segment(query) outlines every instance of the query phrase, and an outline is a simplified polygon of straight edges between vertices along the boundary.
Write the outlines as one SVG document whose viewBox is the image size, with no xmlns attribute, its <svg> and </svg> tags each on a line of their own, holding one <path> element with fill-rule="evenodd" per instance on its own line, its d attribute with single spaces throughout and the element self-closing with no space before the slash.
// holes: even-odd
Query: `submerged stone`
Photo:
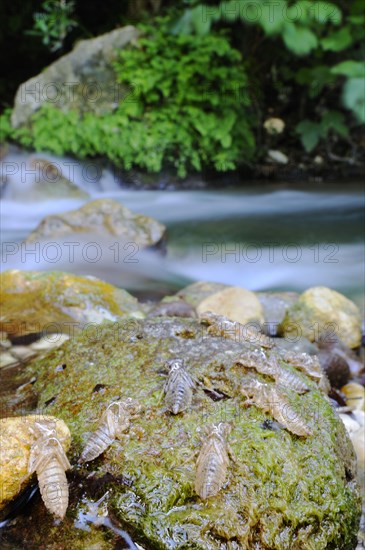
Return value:
<svg viewBox="0 0 365 550">
<path fill-rule="evenodd" d="M 80 188 L 63 174 L 62 163 L 52 162 L 44 158 L 36 157 L 28 160 L 26 164 L 30 174 L 35 179 L 32 183 L 21 181 L 22 185 L 13 185 L 10 180 L 6 192 L 7 199 L 24 202 L 36 202 L 55 199 L 69 198 L 78 199 L 88 199 L 89 195 L 86 191 Z"/>
<path fill-rule="evenodd" d="M 17 532 L 11 531 L 12 541 L 19 541 L 26 531 L 28 544 L 53 544 L 63 534 L 63 547 L 72 547 L 79 531 L 73 524 L 85 508 L 85 498 L 96 501 L 105 495 L 104 506 L 114 525 L 133 533 L 133 539 L 144 547 L 166 550 L 177 549 L 219 550 L 237 548 L 247 549 L 300 550 L 339 548 L 346 550 L 354 548 L 360 513 L 360 501 L 355 479 L 356 465 L 354 452 L 343 424 L 315 383 L 303 375 L 310 390 L 302 396 L 287 390 L 290 406 L 310 427 L 312 435 L 305 437 L 296 436 L 285 429 L 266 429 L 265 422 L 274 418 L 255 406 L 245 407 L 241 387 L 252 380 L 267 381 L 263 375 L 236 363 L 236 358 L 254 346 L 211 335 L 196 319 L 160 318 L 133 321 L 133 328 L 121 319 L 118 331 L 114 323 L 106 323 L 93 331 L 84 331 L 66 342 L 47 357 L 28 366 L 28 375 L 37 377 L 34 387 L 39 395 L 38 409 L 62 418 L 70 428 L 73 445 L 68 455 L 72 465 L 77 463 L 88 437 L 96 428 L 107 405 L 117 399 L 134 398 L 143 406 L 142 412 L 133 419 L 123 439 L 112 444 L 95 460 L 86 465 L 75 466 L 69 475 L 77 481 L 70 487 L 70 507 L 59 532 L 39 511 L 38 500 L 30 508 L 32 519 L 25 517 Z M 228 441 L 236 459 L 229 462 L 223 486 L 215 495 L 203 501 L 195 492 L 196 455 L 200 452 L 208 428 L 221 421 L 232 426 Z M 166 410 L 161 394 L 168 372 L 167 361 L 182 359 L 186 369 L 200 384 L 194 389 L 191 407 L 174 416 Z M 114 548 L 113 533 L 95 528 L 95 543 L 104 538 L 106 548 Z"/>
</svg>

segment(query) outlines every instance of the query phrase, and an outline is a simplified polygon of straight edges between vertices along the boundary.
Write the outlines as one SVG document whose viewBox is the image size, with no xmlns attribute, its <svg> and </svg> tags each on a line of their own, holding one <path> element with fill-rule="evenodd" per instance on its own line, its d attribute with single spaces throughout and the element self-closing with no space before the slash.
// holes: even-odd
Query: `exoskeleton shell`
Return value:
<svg viewBox="0 0 365 550">
<path fill-rule="evenodd" d="M 250 325 L 243 325 L 237 321 L 233 321 L 221 315 L 219 315 L 209 311 L 206 311 L 200 314 L 200 319 L 202 323 L 208 325 L 208 333 L 214 336 L 218 336 L 247 344 L 259 345 L 259 346 L 270 349 L 275 346 L 274 340 L 263 334 L 260 330 L 256 330 Z"/>
<path fill-rule="evenodd" d="M 57 436 L 56 430 L 52 429 L 41 423 L 36 423 L 34 430 L 36 437 L 30 451 L 28 470 L 29 473 L 36 472 L 40 491 L 43 501 L 48 510 L 58 518 L 63 519 L 67 510 L 69 497 L 68 484 L 65 472 L 71 467 L 61 443 Z"/>
<path fill-rule="evenodd" d="M 90 436 L 87 441 L 78 463 L 88 462 L 93 460 L 101 454 L 112 444 L 115 439 L 120 437 L 123 433 L 129 429 L 131 417 L 139 413 L 142 408 L 139 402 L 131 398 L 110 403 L 104 412 L 97 428 Z"/>
<path fill-rule="evenodd" d="M 222 423 L 214 425 L 210 433 L 207 438 L 203 443 L 196 465 L 195 492 L 203 499 L 206 499 L 217 494 L 220 490 L 225 482 L 227 474 L 227 470 L 229 463 L 229 459 L 228 448 L 226 438 L 230 430 L 229 424 Z"/>
<path fill-rule="evenodd" d="M 308 386 L 299 376 L 292 372 L 281 366 L 276 356 L 272 353 L 268 358 L 263 351 L 255 350 L 256 351 L 251 351 L 241 355 L 236 362 L 250 368 L 254 368 L 258 372 L 274 379 L 277 384 L 294 390 L 298 393 L 307 393 L 310 389 Z"/>
<path fill-rule="evenodd" d="M 35 425 L 41 423 L 51 428 L 55 428 L 56 434 L 65 452 L 69 449 L 71 440 L 70 432 L 67 426 L 62 420 L 56 417 L 36 414 L 23 416 L 3 418 L 0 421 L 0 485 L 1 491 L 0 506 L 0 510 L 6 506 L 19 494 L 29 481 L 32 474 L 29 470 L 29 464 L 31 452 L 34 453 L 36 440 L 40 434 Z"/>
<path fill-rule="evenodd" d="M 190 375 L 184 367 L 182 362 L 178 361 L 175 361 L 170 364 L 170 370 L 167 381 L 164 386 L 165 398 L 165 403 L 168 410 L 174 414 L 177 414 L 189 408 L 192 402 L 193 390 L 196 385 Z"/>
<path fill-rule="evenodd" d="M 246 401 L 246 404 L 253 404 L 265 411 L 269 413 L 288 430 L 293 433 L 300 436 L 307 436 L 311 435 L 311 430 L 302 417 L 293 408 L 284 392 L 279 388 L 272 384 L 268 384 L 262 383 L 256 380 L 242 388 L 242 393 L 251 398 Z"/>
</svg>

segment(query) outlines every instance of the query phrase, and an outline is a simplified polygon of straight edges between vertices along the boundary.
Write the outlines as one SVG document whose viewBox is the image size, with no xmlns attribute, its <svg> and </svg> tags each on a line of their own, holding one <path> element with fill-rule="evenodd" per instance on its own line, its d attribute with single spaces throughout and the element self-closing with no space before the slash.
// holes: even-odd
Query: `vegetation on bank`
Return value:
<svg viewBox="0 0 365 550">
<path fill-rule="evenodd" d="M 179 176 L 184 177 L 188 171 L 199 171 L 210 165 L 218 171 L 234 169 L 239 160 L 249 160 L 254 153 L 253 118 L 249 111 L 248 81 L 240 53 L 230 45 L 228 39 L 221 33 L 213 33 L 204 36 L 174 35 L 167 31 L 168 18 L 158 18 L 153 26 L 142 26 L 143 36 L 136 46 L 121 51 L 119 58 L 114 64 L 117 82 L 126 86 L 127 93 L 113 112 L 97 116 L 90 111 L 81 115 L 75 111 L 64 112 L 47 102 L 33 115 L 31 124 L 13 130 L 7 118 L 6 132 L 23 145 L 34 147 L 38 150 L 48 150 L 60 155 L 70 153 L 80 157 L 100 155 L 127 169 L 137 166 L 148 172 L 159 172 L 164 167 L 173 168 Z M 237 94 L 241 94 L 241 100 L 237 101 Z"/>
<path fill-rule="evenodd" d="M 119 23 L 138 22 L 143 35 L 138 43 L 122 51 L 114 67 L 117 80 L 131 91 L 128 101 L 122 99 L 114 112 L 99 116 L 92 113 L 62 112 L 47 103 L 34 115 L 29 126 L 14 130 L 9 123 L 9 110 L 0 119 L 3 137 L 40 150 L 46 149 L 57 154 L 71 153 L 77 156 L 102 155 L 126 169 L 137 168 L 150 172 L 158 172 L 163 168 L 171 168 L 182 178 L 189 172 L 210 169 L 220 172 L 235 169 L 263 158 L 269 149 L 301 151 L 301 155 L 321 156 L 331 161 L 356 165 L 364 160 L 365 147 L 361 140 L 361 126 L 365 121 L 364 62 L 364 0 L 323 2 L 280 0 L 231 0 L 204 4 L 195 0 L 181 2 L 179 7 L 165 0 L 157 2 L 143 0 L 135 3 L 134 12 L 123 13 Z M 59 2 L 46 1 L 34 21 L 33 33 L 51 50 L 61 53 L 67 44 L 67 33 L 85 35 L 85 28 L 78 17 L 78 1 L 59 14 Z M 262 125 L 270 117 L 281 119 L 286 124 L 283 132 L 266 132 Z M 100 21 L 100 32 L 113 29 L 107 27 Z"/>
</svg>

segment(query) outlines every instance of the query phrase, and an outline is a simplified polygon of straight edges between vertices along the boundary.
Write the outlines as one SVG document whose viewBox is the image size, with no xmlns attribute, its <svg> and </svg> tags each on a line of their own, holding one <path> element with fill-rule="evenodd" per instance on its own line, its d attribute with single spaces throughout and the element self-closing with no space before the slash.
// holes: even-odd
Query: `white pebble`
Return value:
<svg viewBox="0 0 365 550">
<path fill-rule="evenodd" d="M 279 164 L 287 164 L 289 161 L 288 157 L 283 153 L 281 151 L 273 150 L 269 150 L 268 153 L 269 158 Z"/>
</svg>

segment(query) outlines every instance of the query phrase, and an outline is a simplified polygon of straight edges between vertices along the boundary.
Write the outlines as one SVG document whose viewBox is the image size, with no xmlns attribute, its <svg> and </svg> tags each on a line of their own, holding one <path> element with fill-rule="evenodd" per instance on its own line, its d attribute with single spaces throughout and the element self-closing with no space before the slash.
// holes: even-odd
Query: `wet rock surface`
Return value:
<svg viewBox="0 0 365 550">
<path fill-rule="evenodd" d="M 348 382 L 350 378 L 350 370 L 347 363 L 345 359 L 335 353 L 331 353 L 331 351 L 323 350 L 319 350 L 318 356 L 320 363 L 330 382 L 332 387 L 336 388 L 340 388 Z"/>
<path fill-rule="evenodd" d="M 166 228 L 159 222 L 150 217 L 134 213 L 118 202 L 111 199 L 99 199 L 90 202 L 78 209 L 55 215 L 47 216 L 27 238 L 26 242 L 33 242 L 45 239 L 55 239 L 72 235 L 91 234 L 95 237 L 103 237 L 113 243 L 118 240 L 124 244 L 129 243 L 135 245 L 136 249 L 154 246 L 162 243 Z"/>
<path fill-rule="evenodd" d="M 116 288 L 111 285 L 93 277 L 83 277 L 61 272 L 39 272 L 13 270 L 1 273 L 1 281 L 2 295 L 0 329 L 5 331 L 11 337 L 45 331 L 46 333 L 63 332 L 69 335 L 89 324 L 97 324 L 105 320 L 116 320 L 125 315 L 139 317 L 144 316 L 139 308 L 137 300 L 124 290 Z"/>
<path fill-rule="evenodd" d="M 75 525 L 85 509 L 87 500 L 96 501 L 106 494 L 102 508 L 114 525 L 125 528 L 145 548 L 192 548 L 212 550 L 228 548 L 297 549 L 354 548 L 360 508 L 355 479 L 355 457 L 343 424 L 315 383 L 303 375 L 311 390 L 303 395 L 288 393 L 289 404 L 309 425 L 314 435 L 301 438 L 284 429 L 275 430 L 264 426 L 271 416 L 255 406 L 245 408 L 240 386 L 253 378 L 267 382 L 264 377 L 235 363 L 235 357 L 254 347 L 248 342 L 237 342 L 209 334 L 199 322 L 194 320 L 161 317 L 147 320 L 133 320 L 134 328 L 121 320 L 118 332 L 114 323 L 104 323 L 96 332 L 85 331 L 50 352 L 45 359 L 31 363 L 27 368 L 27 375 L 37 377 L 34 388 L 39 396 L 38 409 L 63 419 L 71 429 L 72 446 L 68 454 L 71 464 L 77 463 L 88 437 L 95 429 L 106 406 L 115 399 L 132 397 L 141 403 L 143 410 L 132 422 L 122 441 L 115 442 L 96 460 L 86 465 L 74 467 L 70 474 L 70 507 L 63 524 L 56 528 L 37 499 L 30 505 L 29 512 L 17 525 L 6 529 L 7 540 L 15 544 L 26 540 L 34 547 L 44 544 L 48 548 L 71 547 L 75 544 L 99 544 L 99 548 L 113 548 L 117 540 L 111 530 L 92 527 L 90 532 L 80 531 Z M 236 458 L 229 463 L 226 482 L 216 496 L 204 501 L 194 491 L 196 452 L 200 451 L 206 428 L 220 421 L 231 423 L 232 431 L 228 439 Z M 223 398 L 213 400 L 205 390 L 198 387 L 194 392 L 191 408 L 182 414 L 170 415 L 160 397 L 167 373 L 166 361 L 181 357 L 189 373 L 210 386 Z M 294 368 L 283 363 L 283 368 Z"/>
<path fill-rule="evenodd" d="M 346 365 L 351 377 L 355 379 L 360 378 L 365 371 L 365 366 L 363 358 L 343 343 L 337 335 L 332 333 L 331 334 L 325 333 L 319 339 L 318 345 L 321 352 L 335 359 L 340 358 Z"/>
<path fill-rule="evenodd" d="M 60 165 L 38 156 L 28 158 L 26 165 L 29 172 L 29 176 L 34 178 L 34 183 L 30 186 L 28 181 L 24 181 L 21 187 L 13 184 L 11 175 L 7 180 L 6 197 L 11 200 L 26 202 L 31 201 L 36 202 L 54 199 L 64 199 L 68 198 L 79 199 L 89 199 L 89 193 L 79 187 L 62 174 L 62 169 Z"/>
</svg>

